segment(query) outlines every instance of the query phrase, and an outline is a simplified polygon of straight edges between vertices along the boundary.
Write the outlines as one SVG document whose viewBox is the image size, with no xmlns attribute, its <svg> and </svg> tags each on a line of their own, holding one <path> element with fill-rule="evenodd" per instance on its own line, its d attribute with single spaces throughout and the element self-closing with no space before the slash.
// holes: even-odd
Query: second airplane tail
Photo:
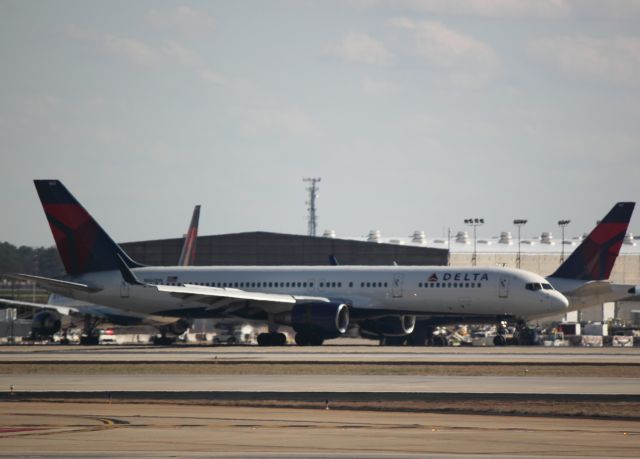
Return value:
<svg viewBox="0 0 640 459">
<path fill-rule="evenodd" d="M 178 263 L 179 266 L 189 266 L 193 264 L 195 260 L 199 218 L 200 210 L 201 205 L 196 205 L 192 217 L 191 222 L 186 235 Z"/>
<path fill-rule="evenodd" d="M 635 202 L 620 202 L 614 205 L 612 209 L 568 258 L 550 277 L 591 281 L 608 279 L 622 244 L 635 206 Z"/>
<path fill-rule="evenodd" d="M 118 255 L 129 268 L 143 266 L 131 260 L 128 256 L 109 236 L 73 196 L 59 180 L 34 180 L 35 185 L 59 252 L 61 258 L 68 275 L 80 275 L 85 273 L 120 269 Z"/>
</svg>

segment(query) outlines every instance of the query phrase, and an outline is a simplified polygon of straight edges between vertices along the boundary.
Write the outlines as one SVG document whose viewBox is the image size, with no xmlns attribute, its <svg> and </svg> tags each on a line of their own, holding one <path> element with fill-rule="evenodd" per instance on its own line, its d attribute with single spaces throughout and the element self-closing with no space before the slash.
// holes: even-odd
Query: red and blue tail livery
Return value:
<svg viewBox="0 0 640 459">
<path fill-rule="evenodd" d="M 68 274 L 73 275 L 78 275 L 91 272 L 115 270 L 119 269 L 118 255 L 130 268 L 141 266 L 129 258 L 126 254 L 109 236 L 73 196 L 59 180 L 33 180 L 63 263 Z"/>
<path fill-rule="evenodd" d="M 588 281 L 605 280 L 609 278 L 624 239 L 635 206 L 635 202 L 618 202 L 580 245 L 558 269 L 551 277 L 581 280 Z"/>
</svg>

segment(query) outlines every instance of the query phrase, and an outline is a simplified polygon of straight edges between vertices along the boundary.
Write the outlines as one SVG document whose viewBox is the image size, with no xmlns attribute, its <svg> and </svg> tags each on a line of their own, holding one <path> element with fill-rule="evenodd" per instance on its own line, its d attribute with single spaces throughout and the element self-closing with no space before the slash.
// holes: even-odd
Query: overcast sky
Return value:
<svg viewBox="0 0 640 459">
<path fill-rule="evenodd" d="M 439 238 L 447 227 L 463 230 L 465 217 L 484 217 L 487 222 L 478 234 L 486 238 L 512 228 L 513 218 L 529 219 L 523 235 L 537 235 L 544 229 L 558 234 L 557 219 L 572 219 L 568 234 L 587 232 L 616 201 L 640 199 L 640 1 L 586 0 L 414 0 L 173 2 L 169 1 L 0 1 L 0 242 L 47 246 L 54 244 L 32 183 L 33 178 L 60 178 L 116 241 L 177 237 L 184 233 L 194 204 L 202 204 L 200 234 L 262 230 L 302 234 L 306 232 L 305 176 L 320 176 L 319 231 L 334 229 L 338 235 L 360 236 L 375 228 L 384 235 L 407 236 L 418 229 Z M 631 230 L 640 233 L 640 216 L 634 216 Z"/>
</svg>

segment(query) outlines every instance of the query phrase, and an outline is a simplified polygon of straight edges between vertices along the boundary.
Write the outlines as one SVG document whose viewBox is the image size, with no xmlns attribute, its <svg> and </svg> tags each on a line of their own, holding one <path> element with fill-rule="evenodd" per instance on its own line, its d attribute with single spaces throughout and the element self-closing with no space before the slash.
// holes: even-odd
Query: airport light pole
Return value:
<svg viewBox="0 0 640 459">
<path fill-rule="evenodd" d="M 527 223 L 527 219 L 515 219 L 514 218 L 513 223 L 518 229 L 518 249 L 516 262 L 518 270 L 521 266 L 521 227 Z"/>
<path fill-rule="evenodd" d="M 561 243 L 562 247 L 561 248 L 561 256 L 560 263 L 561 265 L 564 261 L 564 249 L 565 227 L 572 221 L 568 220 L 559 220 L 558 223 L 561 229 L 561 239 L 562 237 Z"/>
<path fill-rule="evenodd" d="M 472 265 L 476 267 L 477 261 L 477 236 L 476 238 L 477 233 L 476 231 L 477 227 L 484 224 L 484 218 L 470 218 L 463 221 L 469 226 L 473 226 L 474 236 L 474 249 L 472 257 Z"/>
</svg>

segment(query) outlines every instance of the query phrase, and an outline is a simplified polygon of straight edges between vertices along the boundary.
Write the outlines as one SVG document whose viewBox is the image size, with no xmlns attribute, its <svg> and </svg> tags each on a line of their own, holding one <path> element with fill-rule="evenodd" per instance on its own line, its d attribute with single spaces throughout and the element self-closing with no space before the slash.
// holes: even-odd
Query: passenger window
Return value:
<svg viewBox="0 0 640 459">
<path fill-rule="evenodd" d="M 322 282 L 320 282 L 319 285 L 319 287 L 322 287 L 320 288 L 324 287 L 324 283 Z"/>
<path fill-rule="evenodd" d="M 339 287 L 337 288 L 341 288 L 342 287 L 341 282 L 338 282 L 337 286 Z"/>
<path fill-rule="evenodd" d="M 370 282 L 367 282 L 366 285 L 368 287 L 370 287 Z"/>
<path fill-rule="evenodd" d="M 418 284 L 419 288 L 422 288 L 423 284 L 421 283 Z"/>
<path fill-rule="evenodd" d="M 353 287 L 353 282 L 349 282 L 349 286 L 350 288 Z"/>
<path fill-rule="evenodd" d="M 365 283 L 364 285 L 364 282 L 361 282 L 361 287 L 364 287 Z"/>
<path fill-rule="evenodd" d="M 305 282 L 303 282 L 303 287 L 307 288 L 305 287 L 307 287 L 307 283 Z"/>
<path fill-rule="evenodd" d="M 469 288 L 469 283 L 465 283 L 465 288 Z"/>
</svg>

